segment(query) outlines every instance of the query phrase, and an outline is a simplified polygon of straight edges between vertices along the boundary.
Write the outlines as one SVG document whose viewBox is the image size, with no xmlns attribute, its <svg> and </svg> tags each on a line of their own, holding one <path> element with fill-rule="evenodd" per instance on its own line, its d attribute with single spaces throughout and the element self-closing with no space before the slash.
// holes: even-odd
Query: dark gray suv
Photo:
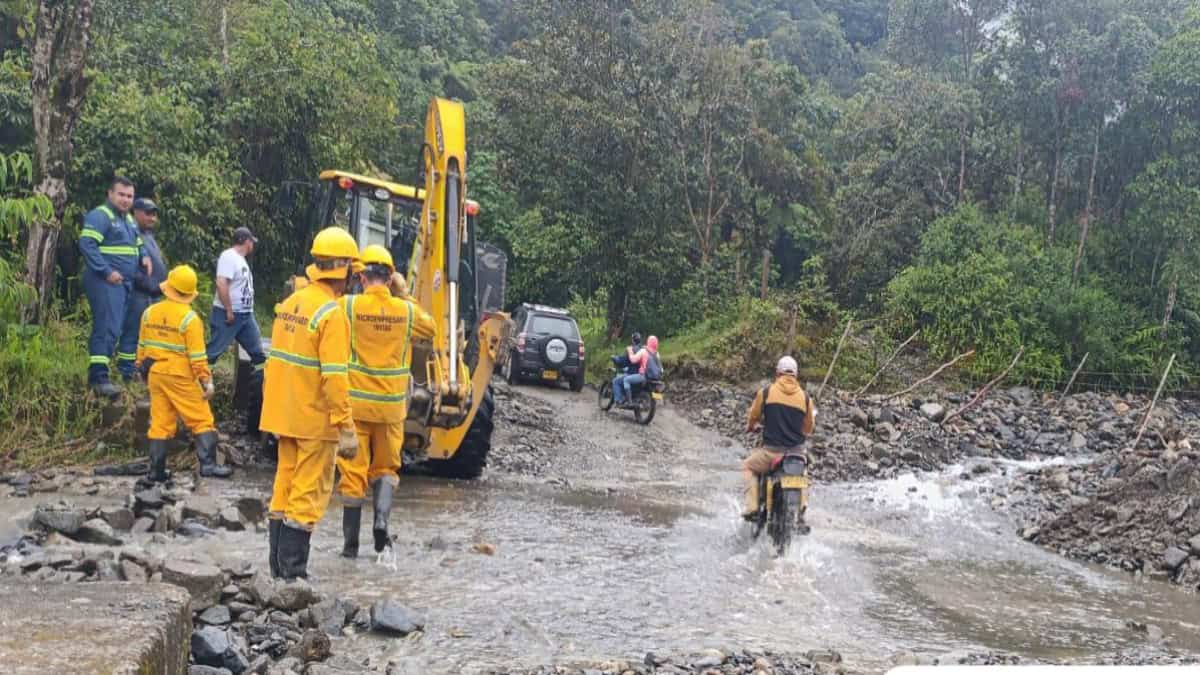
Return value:
<svg viewBox="0 0 1200 675">
<path fill-rule="evenodd" d="M 585 347 L 576 322 L 566 310 L 541 305 L 524 303 L 512 313 L 515 332 L 509 343 L 510 357 L 502 372 L 510 384 L 517 384 L 527 379 L 556 383 L 566 381 L 572 390 L 578 392 L 583 388 L 585 369 Z"/>
</svg>

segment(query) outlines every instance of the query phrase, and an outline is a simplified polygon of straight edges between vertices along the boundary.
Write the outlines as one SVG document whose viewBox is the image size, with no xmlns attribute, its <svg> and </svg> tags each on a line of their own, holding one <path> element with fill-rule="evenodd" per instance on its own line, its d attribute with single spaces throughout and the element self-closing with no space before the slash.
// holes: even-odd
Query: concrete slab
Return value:
<svg viewBox="0 0 1200 675">
<path fill-rule="evenodd" d="M 2 579 L 0 585 L 0 670 L 7 674 L 84 672 L 93 673 L 187 675 L 192 626 L 188 591 L 172 585 L 117 582 L 65 583 L 31 583 L 27 580 Z"/>
</svg>

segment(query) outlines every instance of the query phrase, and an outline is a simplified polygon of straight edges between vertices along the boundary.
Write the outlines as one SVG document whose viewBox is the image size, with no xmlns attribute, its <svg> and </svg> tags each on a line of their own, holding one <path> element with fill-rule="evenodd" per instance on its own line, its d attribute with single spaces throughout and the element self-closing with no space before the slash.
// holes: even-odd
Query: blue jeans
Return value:
<svg viewBox="0 0 1200 675">
<path fill-rule="evenodd" d="M 624 399 L 632 400 L 632 387 L 635 385 L 642 385 L 647 381 L 645 376 L 642 374 L 632 374 L 624 376 L 622 383 L 624 390 Z"/>
<path fill-rule="evenodd" d="M 612 386 L 614 401 L 617 405 L 623 403 L 623 390 L 624 392 L 623 381 L 628 375 L 621 374 L 613 378 Z"/>
<path fill-rule="evenodd" d="M 235 313 L 233 324 L 226 324 L 224 312 L 215 306 L 210 316 L 210 336 L 206 349 L 209 363 L 213 365 L 235 340 L 249 355 L 252 363 L 257 370 L 267 360 L 263 349 L 260 331 L 253 313 Z"/>
</svg>

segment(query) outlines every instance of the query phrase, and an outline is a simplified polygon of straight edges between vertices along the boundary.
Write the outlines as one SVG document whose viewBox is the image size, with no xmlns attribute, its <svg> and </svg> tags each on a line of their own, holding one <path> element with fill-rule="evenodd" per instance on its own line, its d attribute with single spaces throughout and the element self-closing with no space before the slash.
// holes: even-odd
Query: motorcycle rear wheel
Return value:
<svg viewBox="0 0 1200 675">
<path fill-rule="evenodd" d="M 654 417 L 656 410 L 656 400 L 647 391 L 643 391 L 635 395 L 634 402 L 635 406 L 634 410 L 635 418 L 638 424 L 643 425 L 648 425 Z"/>
<path fill-rule="evenodd" d="M 791 542 L 793 531 L 793 521 L 796 516 L 792 511 L 794 507 L 782 488 L 777 485 L 773 491 L 773 503 L 770 510 L 768 521 L 768 532 L 779 556 L 785 554 L 787 549 Z"/>
</svg>

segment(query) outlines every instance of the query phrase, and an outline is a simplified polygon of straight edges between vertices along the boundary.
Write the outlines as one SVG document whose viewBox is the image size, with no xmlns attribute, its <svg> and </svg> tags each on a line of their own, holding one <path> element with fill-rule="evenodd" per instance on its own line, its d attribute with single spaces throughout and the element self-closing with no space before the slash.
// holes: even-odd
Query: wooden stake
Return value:
<svg viewBox="0 0 1200 675">
<path fill-rule="evenodd" d="M 898 347 L 872 377 L 868 383 L 855 392 L 855 398 L 859 397 L 873 385 L 881 375 L 891 364 L 895 360 L 908 344 L 912 342 L 919 334 L 920 330 L 915 332 Z"/>
<path fill-rule="evenodd" d="M 1090 355 L 1090 351 L 1083 357 L 1077 367 L 1074 371 L 1062 393 L 1061 397 L 1065 398 L 1085 364 Z"/>
<path fill-rule="evenodd" d="M 1130 450 L 1136 451 L 1137 447 L 1141 440 L 1153 411 L 1160 396 L 1166 380 L 1172 368 L 1176 355 L 1173 353 L 1161 378 L 1155 394 L 1150 405 L 1145 414 L 1141 423 L 1135 440 Z"/>
<path fill-rule="evenodd" d="M 944 418 L 941 424 L 944 425 L 953 419 L 959 416 L 983 400 L 993 387 L 1004 379 L 1017 364 L 1023 355 L 1025 347 L 1021 347 L 1012 361 L 1006 369 L 996 377 L 990 381 L 973 397 L 971 401 L 960 407 Z"/>
<path fill-rule="evenodd" d="M 965 353 L 961 354 L 938 368 L 928 376 L 920 380 L 905 390 L 895 393 L 884 398 L 883 401 L 885 402 L 907 394 L 937 377 L 940 374 L 960 361 L 975 354 L 975 350 L 973 349 Z"/>
<path fill-rule="evenodd" d="M 841 352 L 844 344 L 850 334 L 853 324 L 853 320 L 849 319 L 835 351 L 835 353 L 828 368 L 823 381 L 817 392 L 816 399 L 820 400 L 822 392 L 829 380 Z"/>
</svg>

